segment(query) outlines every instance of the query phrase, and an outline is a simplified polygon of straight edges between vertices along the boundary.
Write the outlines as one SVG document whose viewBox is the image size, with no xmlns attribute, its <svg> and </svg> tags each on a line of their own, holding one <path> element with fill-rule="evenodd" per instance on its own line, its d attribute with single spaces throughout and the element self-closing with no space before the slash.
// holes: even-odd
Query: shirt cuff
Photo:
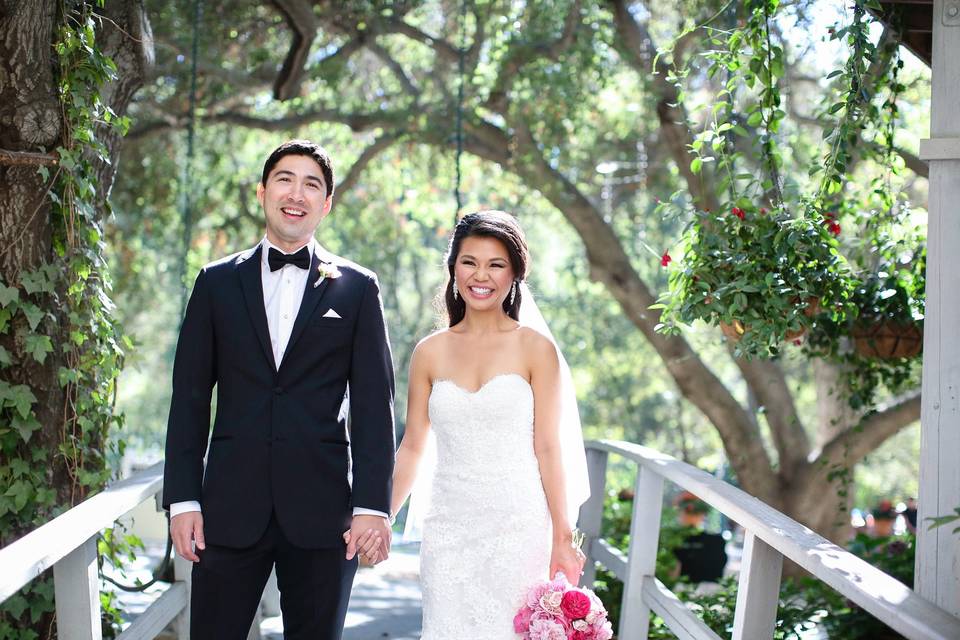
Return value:
<svg viewBox="0 0 960 640">
<path fill-rule="evenodd" d="M 184 501 L 182 502 L 172 503 L 169 508 L 171 518 L 189 512 L 201 512 L 201 504 L 197 501 Z"/>
<path fill-rule="evenodd" d="M 370 515 L 382 517 L 388 521 L 392 526 L 393 522 L 393 518 L 390 517 L 389 514 L 376 510 L 369 509 L 360 507 L 354 507 L 353 512 L 353 516 L 362 515 Z"/>
</svg>

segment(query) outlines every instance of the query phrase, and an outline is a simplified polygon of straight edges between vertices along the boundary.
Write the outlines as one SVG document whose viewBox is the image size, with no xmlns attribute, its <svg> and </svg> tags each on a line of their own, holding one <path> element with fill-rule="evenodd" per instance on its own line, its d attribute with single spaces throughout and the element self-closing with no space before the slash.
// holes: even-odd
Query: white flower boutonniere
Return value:
<svg viewBox="0 0 960 640">
<path fill-rule="evenodd" d="M 319 276 L 313 285 L 314 288 L 318 287 L 326 278 L 335 279 L 340 277 L 341 273 L 335 265 L 321 262 L 318 266 L 318 270 Z"/>
</svg>

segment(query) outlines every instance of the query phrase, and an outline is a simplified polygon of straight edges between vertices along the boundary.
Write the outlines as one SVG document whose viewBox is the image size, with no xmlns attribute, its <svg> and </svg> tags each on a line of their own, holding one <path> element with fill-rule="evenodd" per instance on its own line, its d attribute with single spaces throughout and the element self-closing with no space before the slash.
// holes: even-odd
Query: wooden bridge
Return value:
<svg viewBox="0 0 960 640">
<path fill-rule="evenodd" d="M 746 532 L 733 631 L 733 640 L 773 638 L 783 557 L 790 559 L 910 640 L 955 640 L 960 638 L 960 620 L 914 593 L 911 589 L 748 494 L 696 468 L 648 448 L 624 442 L 600 441 L 587 443 L 592 496 L 581 511 L 580 526 L 587 535 L 588 565 L 584 583 L 591 584 L 598 562 L 625 581 L 619 640 L 646 639 L 651 611 L 661 616 L 681 640 L 719 640 L 719 636 L 703 624 L 676 596 L 654 577 L 665 480 L 692 492 L 743 527 Z M 0 602 L 8 598 L 47 569 L 53 568 L 59 637 L 63 640 L 100 640 L 101 634 L 97 541 L 99 532 L 145 501 L 154 500 L 162 488 L 162 463 L 117 483 L 0 551 Z M 346 640 L 364 640 L 377 637 L 418 638 L 418 595 L 415 580 L 415 556 L 408 554 L 409 569 L 405 577 L 401 570 L 387 585 L 377 571 L 360 573 L 345 635 Z M 140 640 L 164 636 L 189 639 L 190 563 L 178 558 L 174 566 L 176 580 L 121 634 L 119 640 Z M 612 454 L 638 465 L 629 550 L 624 554 L 604 540 L 600 529 L 606 485 L 607 460 Z M 250 637 L 280 638 L 280 632 L 257 625 Z M 407 586 L 404 602 L 396 600 L 397 585 L 402 582 Z"/>
</svg>

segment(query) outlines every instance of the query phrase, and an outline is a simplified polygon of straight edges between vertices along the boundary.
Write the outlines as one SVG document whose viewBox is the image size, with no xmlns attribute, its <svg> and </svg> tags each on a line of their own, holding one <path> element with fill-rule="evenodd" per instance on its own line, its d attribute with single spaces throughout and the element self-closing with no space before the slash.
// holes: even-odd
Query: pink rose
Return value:
<svg viewBox="0 0 960 640">
<path fill-rule="evenodd" d="M 613 637 L 612 626 L 610 622 L 605 620 L 602 625 L 594 627 L 595 640 L 611 640 Z"/>
<path fill-rule="evenodd" d="M 573 620 L 585 618 L 590 611 L 591 607 L 591 602 L 588 596 L 577 590 L 570 590 L 563 594 L 560 606 L 563 613 L 568 619 Z"/>
<path fill-rule="evenodd" d="M 552 591 L 542 595 L 539 602 L 540 607 L 545 611 L 553 615 L 562 615 L 561 605 L 564 595 L 562 592 L 556 591 Z"/>
<path fill-rule="evenodd" d="M 533 614 L 533 610 L 524 605 L 516 615 L 513 621 L 514 629 L 516 633 L 521 634 L 525 633 L 529 628 Z"/>
<path fill-rule="evenodd" d="M 529 632 L 529 636 L 530 640 L 567 640 L 567 636 L 566 631 L 563 626 L 554 621 L 543 619 L 537 619 L 532 622 Z"/>
<path fill-rule="evenodd" d="M 546 593 L 551 590 L 550 587 L 550 583 L 540 583 L 535 585 L 528 591 L 526 599 L 526 605 L 531 608 L 536 608 L 539 604 L 540 598 Z"/>
</svg>

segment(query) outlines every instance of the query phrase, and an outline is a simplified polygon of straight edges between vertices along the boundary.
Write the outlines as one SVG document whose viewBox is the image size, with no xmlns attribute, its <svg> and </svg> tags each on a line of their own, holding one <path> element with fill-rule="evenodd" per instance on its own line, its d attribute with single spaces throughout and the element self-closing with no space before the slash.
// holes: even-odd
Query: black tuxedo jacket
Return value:
<svg viewBox="0 0 960 640">
<path fill-rule="evenodd" d="M 182 324 L 174 362 L 172 399 L 167 433 L 163 505 L 197 499 L 202 506 L 206 542 L 236 548 L 252 545 L 263 535 L 273 511 L 288 540 L 303 548 L 328 548 L 344 544 L 341 535 L 349 525 L 353 505 L 389 513 L 394 450 L 393 410 L 394 384 L 393 368 L 377 280 L 372 272 L 319 249 L 313 257 L 303 299 L 279 370 L 275 367 L 263 299 L 260 247 L 206 265 L 198 275 Z M 351 397 L 351 421 L 349 438 L 340 409 L 348 383 Z M 339 277 L 327 277 L 315 288 L 321 263 L 339 270 Z M 215 425 L 210 433 L 211 394 L 217 388 Z M 331 308 L 341 317 L 324 317 Z"/>
</svg>

